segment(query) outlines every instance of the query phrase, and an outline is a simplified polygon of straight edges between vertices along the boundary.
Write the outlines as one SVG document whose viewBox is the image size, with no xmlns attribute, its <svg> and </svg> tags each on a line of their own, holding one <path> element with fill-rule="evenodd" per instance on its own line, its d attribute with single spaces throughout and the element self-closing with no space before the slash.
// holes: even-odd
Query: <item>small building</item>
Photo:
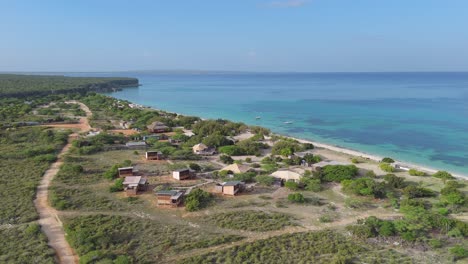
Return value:
<svg viewBox="0 0 468 264">
<path fill-rule="evenodd" d="M 124 189 L 127 195 L 132 195 L 130 196 L 136 195 L 140 191 L 146 191 L 149 183 L 147 179 L 140 176 L 127 176 L 124 181 L 123 183 Z"/>
<path fill-rule="evenodd" d="M 156 121 L 147 126 L 147 128 L 150 133 L 162 133 L 170 131 L 170 128 L 163 123 L 158 121 Z"/>
<path fill-rule="evenodd" d="M 122 177 L 133 176 L 135 172 L 134 169 L 134 167 L 121 167 L 123 168 L 118 168 L 119 176 L 120 177 Z"/>
<path fill-rule="evenodd" d="M 200 144 L 197 144 L 192 148 L 194 153 L 200 155 L 214 155 L 216 154 L 216 150 L 215 148 L 211 148 L 202 143 L 198 143 Z"/>
<path fill-rule="evenodd" d="M 246 165 L 234 163 L 227 166 L 220 170 L 229 171 L 230 171 L 235 174 L 248 172 L 249 171 L 253 170 L 252 168 Z"/>
<path fill-rule="evenodd" d="M 157 199 L 157 203 L 158 207 L 178 207 L 179 205 L 182 201 L 184 192 L 177 190 L 163 190 L 156 192 Z"/>
<path fill-rule="evenodd" d="M 403 166 L 400 164 L 394 164 L 394 166 L 393 164 L 394 168 L 398 170 L 408 171 L 411 169 L 408 167 Z"/>
<path fill-rule="evenodd" d="M 270 175 L 275 178 L 280 179 L 283 181 L 291 181 L 298 182 L 302 176 L 298 173 L 290 170 L 279 170 L 275 172 Z"/>
<path fill-rule="evenodd" d="M 234 196 L 238 194 L 240 192 L 244 190 L 245 186 L 244 182 L 238 181 L 227 181 L 229 182 L 224 182 L 222 185 L 222 191 L 223 195 L 230 195 Z"/>
<path fill-rule="evenodd" d="M 130 148 L 131 149 L 146 149 L 147 145 L 146 142 L 142 141 L 138 141 L 140 142 L 128 142 L 126 143 L 126 147 Z"/>
<path fill-rule="evenodd" d="M 149 160 L 162 160 L 164 159 L 163 156 L 162 152 L 158 151 L 147 151 L 146 154 L 146 159 Z"/>
<path fill-rule="evenodd" d="M 181 169 L 173 171 L 173 178 L 179 180 L 183 180 L 191 178 L 193 176 L 193 172 L 189 169 Z"/>
</svg>

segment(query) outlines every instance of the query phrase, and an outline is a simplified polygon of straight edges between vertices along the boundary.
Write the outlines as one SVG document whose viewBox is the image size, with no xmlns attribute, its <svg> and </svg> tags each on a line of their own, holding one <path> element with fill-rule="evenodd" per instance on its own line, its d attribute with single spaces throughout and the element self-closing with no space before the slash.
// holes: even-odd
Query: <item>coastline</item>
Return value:
<svg viewBox="0 0 468 264">
<path fill-rule="evenodd" d="M 311 143 L 316 147 L 326 149 L 343 154 L 352 156 L 365 158 L 377 162 L 379 162 L 384 158 L 377 155 L 374 155 L 359 151 L 337 146 L 327 144 L 309 140 L 297 138 L 296 137 L 286 136 L 287 137 L 298 141 L 302 143 Z M 395 159 L 395 163 L 403 166 L 425 172 L 431 174 L 436 173 L 439 169 L 432 168 L 425 166 L 420 165 Z M 453 173 L 449 171 L 455 178 L 464 180 L 468 180 L 468 175 L 464 175 L 456 173 Z M 277 134 L 283 136 L 285 135 Z"/>
<path fill-rule="evenodd" d="M 325 149 L 342 154 L 368 159 L 376 162 L 380 162 L 383 158 L 383 157 L 376 155 L 367 153 L 357 150 L 347 148 L 339 146 L 333 145 L 328 144 L 315 141 L 291 136 L 278 133 L 272 131 L 272 134 L 274 134 L 296 140 L 302 143 L 311 143 L 316 147 Z M 414 163 L 394 159 L 396 163 L 404 167 L 412 168 L 421 171 L 423 171 L 429 174 L 433 174 L 444 169 L 438 169 Z M 178 113 L 180 112 L 169 111 L 162 109 L 156 108 L 151 106 L 139 105 L 145 108 L 177 115 L 188 116 L 188 114 Z M 468 175 L 460 174 L 447 171 L 452 174 L 455 178 L 463 180 L 468 180 Z M 199 117 L 203 120 L 208 120 L 205 118 Z M 116 98 L 111 96 L 116 99 L 121 100 L 123 99 Z"/>
</svg>

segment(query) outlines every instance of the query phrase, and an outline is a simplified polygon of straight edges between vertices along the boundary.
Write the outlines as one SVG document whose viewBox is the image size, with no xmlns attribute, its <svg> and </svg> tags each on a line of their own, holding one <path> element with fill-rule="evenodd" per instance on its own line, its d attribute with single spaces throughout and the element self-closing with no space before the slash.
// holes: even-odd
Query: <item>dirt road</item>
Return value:
<svg viewBox="0 0 468 264">
<path fill-rule="evenodd" d="M 60 167 L 63 163 L 62 157 L 67 153 L 71 146 L 71 142 L 77 135 L 76 133 L 69 135 L 69 141 L 61 151 L 56 162 L 52 164 L 50 168 L 44 174 L 37 191 L 37 195 L 34 203 L 39 215 L 39 223 L 41 226 L 42 230 L 47 236 L 49 245 L 55 250 L 59 263 L 68 264 L 78 263 L 78 257 L 68 243 L 65 238 L 66 235 L 63 229 L 63 225 L 58 216 L 57 210 L 52 207 L 48 199 L 49 193 L 48 191 L 52 180 L 58 172 Z M 85 132 L 91 129 L 87 119 L 91 116 L 91 112 L 87 106 L 79 102 L 73 101 L 68 102 L 69 103 L 79 104 L 82 110 L 86 112 L 87 117 L 80 118 L 80 124 L 73 124 L 67 127 L 66 125 L 60 125 L 60 128 L 79 129 L 79 132 Z M 53 125 L 50 127 L 58 127 Z"/>
</svg>

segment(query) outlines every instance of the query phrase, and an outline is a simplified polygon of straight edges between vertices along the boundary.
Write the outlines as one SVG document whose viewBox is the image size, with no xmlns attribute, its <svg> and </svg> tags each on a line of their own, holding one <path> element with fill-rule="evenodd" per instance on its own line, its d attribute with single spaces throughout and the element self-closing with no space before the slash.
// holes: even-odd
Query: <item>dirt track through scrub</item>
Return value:
<svg viewBox="0 0 468 264">
<path fill-rule="evenodd" d="M 63 225 L 58 216 L 58 212 L 50 204 L 49 199 L 48 201 L 49 194 L 48 190 L 53 179 L 58 172 L 60 167 L 63 163 L 62 158 L 67 153 L 71 146 L 71 142 L 78 134 L 71 134 L 67 143 L 61 151 L 56 162 L 53 163 L 43 176 L 37 190 L 37 195 L 34 203 L 39 215 L 39 223 L 48 240 L 48 244 L 55 250 L 57 257 L 59 263 L 68 264 L 78 263 L 78 257 L 66 240 L 66 235 L 63 229 Z M 69 103 L 79 104 L 82 110 L 85 111 L 87 116 L 80 119 L 80 124 L 71 125 L 67 127 L 66 125 L 60 126 L 62 128 L 79 129 L 81 133 L 90 130 L 88 119 L 91 115 L 89 108 L 84 104 L 74 101 L 68 102 Z"/>
</svg>

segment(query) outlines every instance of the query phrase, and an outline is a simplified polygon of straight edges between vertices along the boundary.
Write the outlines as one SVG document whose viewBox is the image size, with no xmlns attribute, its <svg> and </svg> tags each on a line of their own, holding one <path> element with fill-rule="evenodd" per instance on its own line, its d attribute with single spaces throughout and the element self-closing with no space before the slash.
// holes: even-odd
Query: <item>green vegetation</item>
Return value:
<svg viewBox="0 0 468 264">
<path fill-rule="evenodd" d="M 374 246 L 362 244 L 332 231 L 326 230 L 327 231 L 296 233 L 278 236 L 267 239 L 254 241 L 254 242 L 189 258 L 180 262 L 184 264 L 207 263 L 268 263 L 272 264 L 295 263 L 316 263 L 320 264 L 329 263 L 351 263 L 357 260 L 360 263 L 412 263 L 411 258 L 391 250 L 381 250 Z"/>
<path fill-rule="evenodd" d="M 382 159 L 381 162 L 384 163 L 394 163 L 395 162 L 392 158 L 386 157 Z"/>
<path fill-rule="evenodd" d="M 299 193 L 292 193 L 288 195 L 288 201 L 295 203 L 303 203 L 305 202 L 305 198 L 304 198 L 303 194 Z"/>
<path fill-rule="evenodd" d="M 218 149 L 220 153 L 224 153 L 224 154 L 232 156 L 251 155 L 260 155 L 261 153 L 261 149 L 269 148 L 268 147 L 268 145 L 258 142 L 254 139 L 247 139 L 239 142 L 234 145 L 225 146 L 221 147 Z"/>
<path fill-rule="evenodd" d="M 445 171 L 439 171 L 432 175 L 432 176 L 436 178 L 442 179 L 443 181 L 455 179 L 455 177 L 451 176 L 453 175 Z"/>
<path fill-rule="evenodd" d="M 232 229 L 254 231 L 261 232 L 278 230 L 288 226 L 295 225 L 290 221 L 292 220 L 291 216 L 285 214 L 273 212 L 254 211 L 248 210 L 250 211 L 238 211 L 216 214 L 209 219 L 214 222 L 219 227 Z"/>
<path fill-rule="evenodd" d="M 39 225 L 35 223 L 30 223 L 30 224 L 9 228 L 0 228 L 0 263 L 22 264 L 25 263 L 42 263 L 49 264 L 56 263 L 54 257 L 55 254 L 53 249 L 48 246 L 46 236 L 42 233 Z"/>
<path fill-rule="evenodd" d="M 35 210 L 33 202 L 37 187 L 42 176 L 48 168 L 51 161 L 55 160 L 56 155 L 66 143 L 68 132 L 57 132 L 43 128 L 37 127 L 31 128 L 29 127 L 10 130 L 0 130 L 0 144 L 1 148 L 0 157 L 0 181 L 1 185 L 0 196 L 0 224 L 16 224 L 29 222 L 35 220 L 38 216 Z M 54 159 L 44 158 L 49 156 Z"/>
<path fill-rule="evenodd" d="M 228 235 L 222 235 L 210 232 L 200 232 L 196 229 L 190 228 L 186 225 L 179 225 L 172 223 L 162 223 L 145 219 L 134 218 L 130 217 L 96 215 L 94 216 L 81 216 L 70 219 L 64 221 L 68 241 L 80 256 L 80 263 L 107 263 L 118 259 L 127 258 L 132 263 L 161 263 L 167 258 L 188 250 L 207 247 L 235 241 L 242 239 L 240 236 Z"/>
<path fill-rule="evenodd" d="M 265 175 L 259 175 L 255 177 L 255 181 L 260 184 L 266 186 L 271 186 L 275 182 L 275 178 L 271 176 Z"/>
<path fill-rule="evenodd" d="M 354 165 L 326 165 L 328 166 L 324 166 L 320 172 L 320 176 L 319 176 L 323 181 L 330 182 L 341 182 L 341 181 L 354 178 L 358 173 L 358 168 Z"/>
<path fill-rule="evenodd" d="M 383 162 L 379 164 L 379 168 L 383 171 L 388 172 L 395 172 L 395 166 L 394 168 L 391 164 L 384 162 Z"/>
<path fill-rule="evenodd" d="M 97 77 L 93 78 L 89 77 L 72 77 L 58 76 L 36 75 L 24 75 L 4 74 L 0 74 L 0 95 L 7 96 L 19 96 L 44 95 L 54 93 L 77 92 L 85 92 L 95 90 L 103 91 L 124 86 L 138 86 L 138 80 L 134 78 L 105 78 Z"/>
<path fill-rule="evenodd" d="M 370 178 L 359 178 L 357 179 L 344 180 L 341 182 L 344 191 L 357 195 L 368 196 L 372 195 L 376 198 L 385 198 L 385 184 L 377 182 Z"/>
<path fill-rule="evenodd" d="M 210 202 L 213 199 L 212 194 L 197 188 L 197 189 L 192 190 L 185 198 L 185 207 L 187 211 L 196 211 L 206 207 Z"/>
<path fill-rule="evenodd" d="M 221 162 L 225 163 L 226 164 L 230 164 L 234 163 L 234 161 L 231 156 L 223 155 L 221 155 L 220 158 Z"/>
<path fill-rule="evenodd" d="M 408 173 L 413 176 L 426 176 L 426 173 L 422 171 L 419 171 L 415 169 L 410 169 Z"/>
<path fill-rule="evenodd" d="M 286 181 L 284 184 L 285 187 L 289 189 L 294 191 L 299 189 L 299 184 L 293 181 Z"/>
<path fill-rule="evenodd" d="M 315 147 L 311 144 L 302 144 L 300 143 L 296 140 L 288 138 L 282 138 L 282 139 L 277 142 L 276 142 L 272 148 L 272 154 L 275 155 L 281 155 L 286 157 L 292 155 L 296 152 L 303 151 L 308 149 L 312 149 Z"/>
</svg>

